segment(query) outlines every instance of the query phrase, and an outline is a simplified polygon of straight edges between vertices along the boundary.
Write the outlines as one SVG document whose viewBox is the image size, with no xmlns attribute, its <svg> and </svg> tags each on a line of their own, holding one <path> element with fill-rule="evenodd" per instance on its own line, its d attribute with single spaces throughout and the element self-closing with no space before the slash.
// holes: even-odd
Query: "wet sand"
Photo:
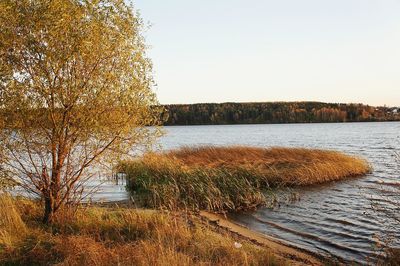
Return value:
<svg viewBox="0 0 400 266">
<path fill-rule="evenodd" d="M 289 265 L 324 265 L 323 261 L 319 259 L 317 255 L 313 255 L 304 251 L 291 247 L 282 243 L 277 240 L 267 236 L 250 230 L 229 220 L 221 215 L 203 211 L 201 211 L 200 216 L 206 219 L 211 223 L 222 228 L 260 245 L 271 251 L 273 254 L 289 263 Z"/>
</svg>

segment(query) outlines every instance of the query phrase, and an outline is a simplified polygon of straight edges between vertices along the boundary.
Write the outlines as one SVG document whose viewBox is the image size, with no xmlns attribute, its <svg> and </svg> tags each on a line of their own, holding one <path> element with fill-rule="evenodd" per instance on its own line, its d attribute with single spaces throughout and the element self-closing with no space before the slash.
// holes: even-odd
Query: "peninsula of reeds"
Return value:
<svg viewBox="0 0 400 266">
<path fill-rule="evenodd" d="M 370 171 L 370 166 L 365 160 L 338 152 L 313 149 L 291 148 L 262 148 L 235 146 L 233 147 L 206 147 L 186 148 L 160 153 L 154 153 L 148 154 L 137 160 L 121 163 L 119 170 L 126 174 L 129 182 L 129 188 L 139 203 L 143 206 L 153 208 L 204 210 L 216 212 L 236 211 L 252 209 L 265 204 L 271 192 L 277 188 L 309 185 L 334 181 L 350 177 L 362 176 Z"/>
</svg>

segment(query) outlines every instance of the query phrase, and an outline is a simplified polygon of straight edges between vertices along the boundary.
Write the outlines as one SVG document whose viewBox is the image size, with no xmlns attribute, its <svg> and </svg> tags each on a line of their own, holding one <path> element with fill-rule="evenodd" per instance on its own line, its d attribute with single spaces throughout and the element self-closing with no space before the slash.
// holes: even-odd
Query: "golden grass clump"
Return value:
<svg viewBox="0 0 400 266">
<path fill-rule="evenodd" d="M 8 195 L 4 193 L 0 193 L 0 249 L 6 247 L 12 247 L 27 231 L 25 223 L 22 220 L 15 206 L 12 198 Z"/>
<path fill-rule="evenodd" d="M 203 167 L 209 169 L 214 169 L 223 168 L 234 169 L 240 167 L 249 170 L 253 170 L 262 175 L 276 177 L 268 183 L 275 185 L 307 185 L 342 179 L 346 177 L 357 176 L 362 175 L 370 171 L 370 167 L 365 160 L 334 151 L 314 149 L 296 148 L 272 148 L 268 149 L 252 147 L 235 146 L 233 147 L 209 147 L 185 148 L 165 153 L 164 156 L 175 159 L 180 163 L 187 167 Z"/>
<path fill-rule="evenodd" d="M 370 167 L 365 160 L 334 151 L 294 148 L 262 148 L 236 146 L 232 147 L 207 147 L 187 148 L 161 153 L 148 154 L 138 160 L 121 163 L 120 170 L 128 175 L 129 187 L 141 204 L 147 207 L 164 207 L 170 209 L 180 208 L 199 209 L 214 211 L 234 211 L 250 209 L 266 203 L 266 192 L 278 187 L 310 185 L 343 179 L 343 178 L 364 175 L 370 171 Z"/>
</svg>

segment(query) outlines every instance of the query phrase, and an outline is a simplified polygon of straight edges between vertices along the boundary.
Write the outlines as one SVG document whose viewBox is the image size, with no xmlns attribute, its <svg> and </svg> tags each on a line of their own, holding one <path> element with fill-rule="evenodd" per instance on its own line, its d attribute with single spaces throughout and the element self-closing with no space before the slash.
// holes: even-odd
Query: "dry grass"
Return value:
<svg viewBox="0 0 400 266">
<path fill-rule="evenodd" d="M 10 232 L 17 241 L 11 245 L 4 243 L 0 249 L 0 265 L 6 264 L 15 265 L 162 265 L 286 265 L 280 260 L 263 248 L 245 240 L 239 239 L 227 232 L 220 232 L 196 216 L 180 213 L 162 213 L 155 211 L 136 210 L 130 209 L 90 207 L 81 208 L 76 212 L 69 212 L 65 210 L 58 214 L 52 227 L 40 223 L 40 206 L 35 202 L 24 200 L 18 200 L 13 203 L 8 197 L 6 201 L 14 206 L 13 213 L 18 219 L 18 223 L 25 228 L 25 234 L 17 234 L 15 230 Z M 240 241 L 244 246 L 239 249 L 234 247 L 234 241 Z M 2 213 L 8 213 L 3 208 Z"/>
<path fill-rule="evenodd" d="M 8 195 L 0 193 L 0 248 L 7 246 L 13 246 L 19 239 L 25 235 L 27 231 L 25 223 L 21 219 L 20 215 L 16 209 L 14 204 L 12 200 Z"/>
<path fill-rule="evenodd" d="M 274 148 L 268 149 L 236 146 L 238 147 L 209 147 L 185 148 L 165 153 L 148 154 L 139 160 L 121 163 L 120 167 L 121 171 L 126 173 L 130 182 L 129 187 L 143 205 L 147 207 L 165 207 L 169 209 L 183 208 L 202 209 L 213 211 L 233 211 L 250 209 L 266 203 L 266 192 L 271 189 L 279 187 L 308 185 L 343 179 L 343 178 L 363 175 L 370 171 L 368 163 L 364 160 L 334 151 L 288 148 Z"/>
<path fill-rule="evenodd" d="M 390 248 L 386 250 L 386 258 L 381 261 L 379 261 L 377 265 L 388 266 L 396 266 L 400 265 L 400 248 Z"/>
</svg>

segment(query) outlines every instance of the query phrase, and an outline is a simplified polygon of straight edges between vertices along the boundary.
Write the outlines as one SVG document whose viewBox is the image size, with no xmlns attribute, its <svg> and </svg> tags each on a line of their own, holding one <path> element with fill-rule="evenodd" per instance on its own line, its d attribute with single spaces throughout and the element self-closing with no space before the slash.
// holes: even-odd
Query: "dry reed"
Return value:
<svg viewBox="0 0 400 266">
<path fill-rule="evenodd" d="M 235 147 L 208 147 L 184 148 L 164 153 L 154 153 L 145 155 L 142 159 L 120 163 L 120 170 L 127 174 L 130 189 L 142 205 L 148 207 L 174 209 L 178 208 L 201 209 L 219 212 L 244 210 L 255 208 L 267 202 L 266 193 L 272 189 L 279 187 L 308 185 L 338 180 L 348 177 L 364 175 L 370 171 L 370 167 L 365 160 L 333 151 L 293 148 L 272 148 L 268 149 L 251 147 L 233 146 Z"/>
</svg>

